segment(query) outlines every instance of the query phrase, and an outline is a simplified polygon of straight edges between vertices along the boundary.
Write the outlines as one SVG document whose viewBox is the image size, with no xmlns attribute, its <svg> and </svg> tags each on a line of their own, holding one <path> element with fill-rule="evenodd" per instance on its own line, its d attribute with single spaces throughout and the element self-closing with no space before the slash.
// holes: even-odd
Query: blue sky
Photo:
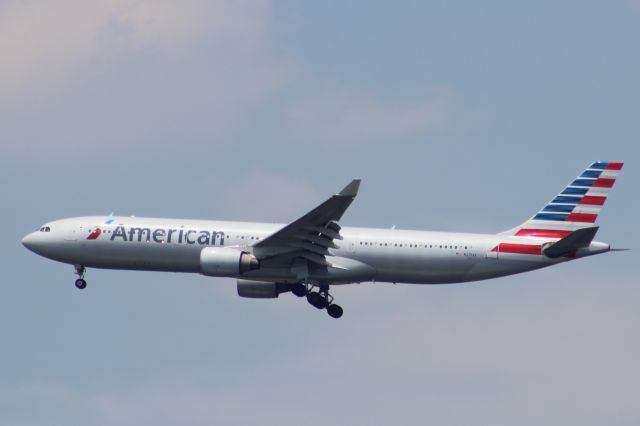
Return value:
<svg viewBox="0 0 640 426">
<path fill-rule="evenodd" d="M 51 219 L 92 214 L 291 221 L 355 177 L 363 178 L 362 190 L 342 221 L 348 225 L 498 233 L 525 220 L 595 159 L 627 163 L 601 217 L 598 238 L 618 247 L 636 248 L 635 215 L 637 208 L 640 72 L 640 3 L 636 1 L 447 2 L 139 1 L 116 0 L 41 2 L 0 1 L 0 180 L 5 228 L 0 248 L 4 276 L 0 306 L 0 425 L 115 424 L 375 424 L 406 423 L 524 425 L 553 424 L 638 424 L 640 303 L 634 251 L 599 256 L 532 273 L 473 284 L 438 286 L 363 284 L 336 288 L 334 293 L 347 313 L 337 322 L 288 294 L 274 301 L 239 299 L 233 281 L 192 275 L 89 270 L 87 290 L 76 291 L 71 267 L 37 257 L 20 246 L 21 237 Z"/>
</svg>

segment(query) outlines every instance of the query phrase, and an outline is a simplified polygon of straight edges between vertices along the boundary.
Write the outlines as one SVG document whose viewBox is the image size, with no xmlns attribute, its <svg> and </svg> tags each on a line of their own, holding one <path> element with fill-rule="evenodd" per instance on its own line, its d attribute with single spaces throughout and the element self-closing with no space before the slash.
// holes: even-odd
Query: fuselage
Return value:
<svg viewBox="0 0 640 426">
<path fill-rule="evenodd" d="M 343 239 L 336 242 L 338 247 L 330 249 L 332 266 L 316 271 L 310 271 L 309 279 L 337 284 L 366 281 L 431 284 L 475 281 L 528 271 L 567 261 L 570 257 L 550 258 L 535 250 L 523 253 L 501 252 L 495 248 L 516 238 L 520 245 L 542 246 L 547 240 L 539 238 L 526 238 L 492 234 L 453 233 L 369 228 L 343 227 L 340 233 Z M 233 248 L 251 253 L 253 245 L 282 228 L 284 224 L 130 217 L 90 216 L 49 222 L 37 231 L 25 237 L 23 244 L 40 255 L 61 262 L 95 268 L 202 273 L 201 252 L 206 247 Z M 231 276 L 251 280 L 298 281 L 295 271 L 265 262 L 264 267 Z M 573 258 L 604 252 L 610 248 L 607 244 L 594 242 L 588 247 L 580 250 Z"/>
</svg>

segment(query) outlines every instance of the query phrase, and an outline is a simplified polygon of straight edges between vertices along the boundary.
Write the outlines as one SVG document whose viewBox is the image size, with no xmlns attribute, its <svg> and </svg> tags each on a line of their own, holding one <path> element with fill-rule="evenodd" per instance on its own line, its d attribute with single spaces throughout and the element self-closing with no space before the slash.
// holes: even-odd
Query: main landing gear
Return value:
<svg viewBox="0 0 640 426">
<path fill-rule="evenodd" d="M 328 314 L 333 318 L 340 318 L 343 314 L 343 308 L 333 302 L 334 298 L 329 293 L 329 285 L 325 284 L 318 286 L 318 291 L 314 291 L 314 285 L 300 283 L 292 288 L 292 293 L 299 297 L 304 297 L 305 295 L 309 304 L 320 310 L 326 309 Z"/>
<path fill-rule="evenodd" d="M 75 265 L 75 274 L 77 274 L 79 278 L 75 280 L 75 286 L 79 289 L 84 289 L 87 285 L 87 284 L 84 278 L 85 269 L 84 266 L 79 265 Z"/>
</svg>

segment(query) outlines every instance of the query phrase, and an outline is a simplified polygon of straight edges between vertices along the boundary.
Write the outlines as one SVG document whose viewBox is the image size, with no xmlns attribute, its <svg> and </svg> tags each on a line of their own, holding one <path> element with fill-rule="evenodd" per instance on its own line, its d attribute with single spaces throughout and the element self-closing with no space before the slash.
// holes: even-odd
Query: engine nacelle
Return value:
<svg viewBox="0 0 640 426">
<path fill-rule="evenodd" d="M 202 249 L 200 256 L 200 270 L 203 275 L 220 277 L 225 276 L 237 276 L 248 271 L 258 269 L 260 265 L 258 259 L 252 254 L 238 250 L 234 248 L 206 247 Z"/>
<path fill-rule="evenodd" d="M 304 293 L 304 286 L 299 283 L 272 282 L 247 280 L 239 279 L 237 282 L 237 291 L 239 296 L 247 298 L 277 298 L 280 294 L 291 291 L 295 292 L 300 290 Z"/>
<path fill-rule="evenodd" d="M 277 283 L 273 282 L 242 280 L 237 280 L 237 292 L 240 297 L 251 298 L 277 298 L 279 294 Z"/>
</svg>

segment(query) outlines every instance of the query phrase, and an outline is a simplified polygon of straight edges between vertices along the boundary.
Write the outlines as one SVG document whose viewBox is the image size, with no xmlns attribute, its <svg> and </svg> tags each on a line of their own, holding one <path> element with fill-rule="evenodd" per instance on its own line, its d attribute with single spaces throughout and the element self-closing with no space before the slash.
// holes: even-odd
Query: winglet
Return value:
<svg viewBox="0 0 640 426">
<path fill-rule="evenodd" d="M 354 179 L 337 194 L 337 196 L 351 197 L 355 197 L 357 195 L 358 191 L 361 181 L 361 179 Z"/>
</svg>

